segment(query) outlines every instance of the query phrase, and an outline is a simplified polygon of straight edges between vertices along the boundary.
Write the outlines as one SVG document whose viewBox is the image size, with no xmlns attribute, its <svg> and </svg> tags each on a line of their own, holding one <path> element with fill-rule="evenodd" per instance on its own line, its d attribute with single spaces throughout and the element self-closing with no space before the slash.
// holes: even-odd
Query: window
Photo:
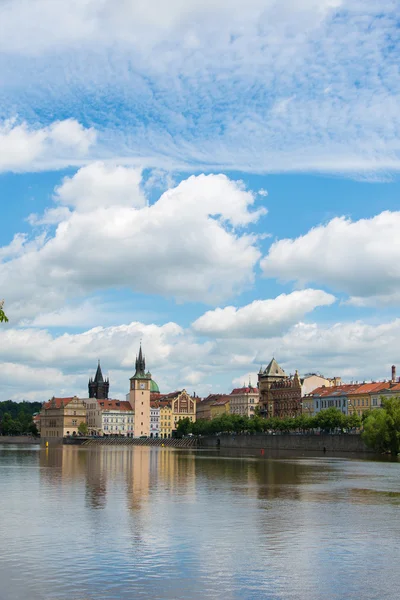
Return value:
<svg viewBox="0 0 400 600">
<path fill-rule="evenodd" d="M 77 420 L 72 420 L 72 425 L 75 426 L 77 425 Z"/>
</svg>

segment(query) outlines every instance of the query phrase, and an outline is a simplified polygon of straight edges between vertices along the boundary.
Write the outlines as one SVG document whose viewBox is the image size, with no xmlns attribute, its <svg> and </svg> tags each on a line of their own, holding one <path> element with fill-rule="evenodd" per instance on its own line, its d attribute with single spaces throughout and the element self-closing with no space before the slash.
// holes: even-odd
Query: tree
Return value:
<svg viewBox="0 0 400 600">
<path fill-rule="evenodd" d="M 319 412 L 315 419 L 316 425 L 318 427 L 325 432 L 329 432 L 333 430 L 338 429 L 343 430 L 346 424 L 346 419 L 344 414 L 338 409 L 334 407 L 332 407 L 325 410 Z"/>
<path fill-rule="evenodd" d="M 84 436 L 88 434 L 88 428 L 87 424 L 83 421 L 79 424 L 78 429 L 79 434 Z"/>
<path fill-rule="evenodd" d="M 349 415 L 347 415 L 346 420 L 346 427 L 349 429 L 358 429 L 360 428 L 362 423 L 361 419 L 355 410 Z"/>
<path fill-rule="evenodd" d="M 8 322 L 8 319 L 3 309 L 4 305 L 4 300 L 1 300 L 0 303 L 0 322 Z"/>
<path fill-rule="evenodd" d="M 391 453 L 393 455 L 399 454 L 400 450 L 400 398 L 382 399 L 382 408 L 373 410 L 367 417 L 364 422 L 364 429 L 362 437 L 366 445 L 379 452 Z"/>
<path fill-rule="evenodd" d="M 177 422 L 176 431 L 176 436 L 178 437 L 182 437 L 192 432 L 192 422 L 189 417 L 184 417 L 186 418 L 181 419 Z"/>
</svg>

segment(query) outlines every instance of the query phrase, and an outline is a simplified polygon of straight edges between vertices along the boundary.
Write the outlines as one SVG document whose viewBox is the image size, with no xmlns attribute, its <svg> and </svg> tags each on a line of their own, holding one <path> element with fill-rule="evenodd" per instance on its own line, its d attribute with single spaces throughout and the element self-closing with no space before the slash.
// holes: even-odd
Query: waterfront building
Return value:
<svg viewBox="0 0 400 600">
<path fill-rule="evenodd" d="M 256 407 L 259 403 L 259 392 L 258 388 L 252 387 L 249 380 L 249 385 L 241 388 L 237 388 L 233 389 L 229 397 L 230 399 L 230 410 L 231 414 L 237 414 L 248 417 L 254 416 Z"/>
<path fill-rule="evenodd" d="M 186 390 L 182 390 L 166 394 L 160 394 L 157 401 L 159 403 L 160 411 L 160 426 L 159 424 L 160 437 L 165 438 L 172 437 L 173 433 L 176 428 L 178 421 L 184 418 L 189 418 L 192 422 L 196 422 L 196 400 L 188 394 Z"/>
<path fill-rule="evenodd" d="M 172 408 L 170 402 L 167 400 L 161 400 L 160 403 L 160 414 L 159 429 L 161 438 L 170 438 L 172 435 L 172 422 L 173 424 L 172 415 Z"/>
<path fill-rule="evenodd" d="M 344 414 L 348 415 L 349 405 L 349 394 L 357 390 L 360 384 L 342 384 L 342 385 L 331 387 L 327 387 L 323 386 L 313 391 L 311 395 L 313 402 L 313 415 L 317 415 L 322 410 L 334 407 L 340 410 Z M 306 401 L 308 406 L 310 396 L 302 399 L 303 407 Z"/>
<path fill-rule="evenodd" d="M 86 407 L 81 398 L 75 397 L 59 398 L 54 397 L 43 405 L 40 415 L 41 438 L 61 438 L 65 436 L 78 435 L 78 431 L 80 423 L 86 423 Z"/>
<path fill-rule="evenodd" d="M 94 380 L 90 377 L 88 385 L 89 398 L 106 399 L 108 398 L 109 390 L 109 379 L 104 380 L 99 359 L 97 369 Z"/>
<path fill-rule="evenodd" d="M 156 437 L 156 438 L 160 437 L 160 405 L 158 400 L 153 400 L 154 397 L 158 397 L 160 395 L 158 394 L 155 395 L 151 394 L 150 411 L 150 437 Z"/>
<path fill-rule="evenodd" d="M 120 435 L 128 437 L 133 437 L 134 433 L 134 412 L 129 402 L 111 399 L 98 400 L 97 398 L 90 398 L 84 400 L 87 412 L 87 423 L 90 435 Z"/>
<path fill-rule="evenodd" d="M 360 416 L 362 416 L 364 412 L 371 410 L 372 406 L 372 395 L 378 393 L 388 387 L 388 383 L 384 382 L 373 382 L 371 383 L 367 383 L 359 384 L 357 388 L 349 393 L 348 398 L 348 411 L 350 415 L 355 412 Z"/>
<path fill-rule="evenodd" d="M 281 418 L 294 417 L 301 413 L 301 385 L 299 376 L 297 370 L 294 376 L 288 376 L 273 358 L 265 370 L 260 369 L 258 376 L 260 414 L 265 417 L 276 417 Z"/>
<path fill-rule="evenodd" d="M 230 396 L 223 396 L 210 405 L 211 419 L 222 416 L 224 414 L 230 414 Z"/>
</svg>

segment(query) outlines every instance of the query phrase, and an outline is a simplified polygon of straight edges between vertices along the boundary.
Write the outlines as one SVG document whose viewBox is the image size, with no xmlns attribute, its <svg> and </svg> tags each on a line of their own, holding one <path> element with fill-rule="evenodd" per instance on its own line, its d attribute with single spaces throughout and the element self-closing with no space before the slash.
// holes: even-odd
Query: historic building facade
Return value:
<svg viewBox="0 0 400 600">
<path fill-rule="evenodd" d="M 172 437 L 179 420 L 187 417 L 194 422 L 196 421 L 196 400 L 188 394 L 186 390 L 182 390 L 166 394 L 159 394 L 157 401 L 160 409 L 159 424 L 160 438 L 167 438 Z"/>
<path fill-rule="evenodd" d="M 86 423 L 86 407 L 82 400 L 75 396 L 66 398 L 56 398 L 54 397 L 43 405 L 40 415 L 40 429 L 42 438 L 61 438 L 67 436 L 74 436 L 79 434 L 79 427 L 81 423 Z"/>
<path fill-rule="evenodd" d="M 242 416 L 250 417 L 254 416 L 256 407 L 259 403 L 259 389 L 252 387 L 250 381 L 248 386 L 233 389 L 230 395 L 230 410 L 231 414 L 238 414 Z"/>
<path fill-rule="evenodd" d="M 134 412 L 129 402 L 125 401 L 105 399 L 101 400 L 94 398 L 84 400 L 87 411 L 87 422 L 89 435 L 121 435 L 127 437 L 133 437 L 134 431 Z"/>
<path fill-rule="evenodd" d="M 281 418 L 294 417 L 301 413 L 301 385 L 299 376 L 297 370 L 294 376 L 288 376 L 273 358 L 265 370 L 260 369 L 258 376 L 260 415 L 266 418 L 273 417 Z"/>
</svg>

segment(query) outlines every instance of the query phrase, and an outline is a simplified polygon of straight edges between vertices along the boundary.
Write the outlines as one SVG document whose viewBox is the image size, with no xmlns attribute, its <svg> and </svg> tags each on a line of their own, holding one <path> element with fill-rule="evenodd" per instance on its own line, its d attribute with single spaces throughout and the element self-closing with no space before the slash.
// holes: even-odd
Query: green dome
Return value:
<svg viewBox="0 0 400 600">
<path fill-rule="evenodd" d="M 153 393 L 160 393 L 159 387 L 158 387 L 157 383 L 153 380 L 151 380 L 150 383 L 150 392 Z"/>
</svg>

